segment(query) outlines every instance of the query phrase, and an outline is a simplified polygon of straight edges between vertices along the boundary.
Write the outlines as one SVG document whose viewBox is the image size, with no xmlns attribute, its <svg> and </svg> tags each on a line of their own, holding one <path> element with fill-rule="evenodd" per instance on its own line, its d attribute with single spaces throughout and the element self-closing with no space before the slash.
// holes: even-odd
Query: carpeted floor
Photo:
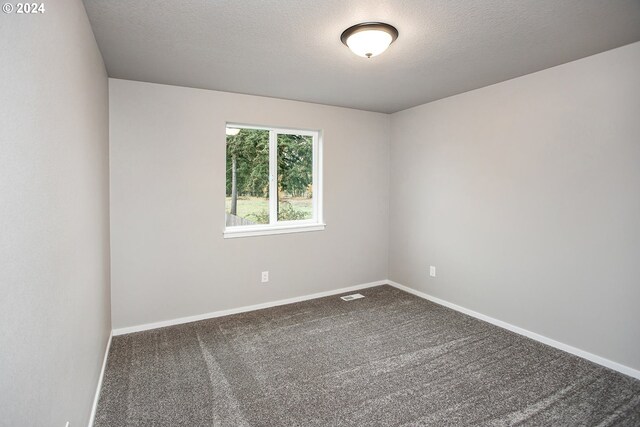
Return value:
<svg viewBox="0 0 640 427">
<path fill-rule="evenodd" d="M 547 426 L 640 426 L 640 381 L 387 286 L 382 286 L 358 291 L 367 297 L 345 303 L 336 296 L 113 338 L 95 422 L 96 427 L 141 426 L 357 426 L 477 425 L 490 426 L 524 425 Z"/>
</svg>

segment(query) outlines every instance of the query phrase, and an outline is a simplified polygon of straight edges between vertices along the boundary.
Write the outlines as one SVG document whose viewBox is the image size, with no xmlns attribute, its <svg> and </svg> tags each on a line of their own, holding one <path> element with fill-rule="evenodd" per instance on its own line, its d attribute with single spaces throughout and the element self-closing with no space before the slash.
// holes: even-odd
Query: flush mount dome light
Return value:
<svg viewBox="0 0 640 427">
<path fill-rule="evenodd" d="M 398 36 L 398 32 L 396 28 L 388 24 L 379 22 L 367 22 L 354 25 L 346 29 L 341 36 L 341 41 L 353 51 L 357 55 L 369 58 L 378 55 L 386 50 L 392 42 L 396 40 Z"/>
<path fill-rule="evenodd" d="M 226 135 L 230 136 L 234 136 L 238 134 L 240 131 L 240 129 L 238 128 L 234 128 L 226 127 Z"/>
</svg>

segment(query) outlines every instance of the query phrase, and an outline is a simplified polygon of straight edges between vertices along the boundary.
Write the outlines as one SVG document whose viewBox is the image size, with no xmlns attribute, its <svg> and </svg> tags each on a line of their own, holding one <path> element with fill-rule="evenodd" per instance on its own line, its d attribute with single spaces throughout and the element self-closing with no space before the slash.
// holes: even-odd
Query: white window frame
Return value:
<svg viewBox="0 0 640 427">
<path fill-rule="evenodd" d="M 252 129 L 269 131 L 269 224 L 262 224 L 238 226 L 226 226 L 226 220 L 223 234 L 224 238 L 232 238 L 267 235 L 325 230 L 326 225 L 323 221 L 322 196 L 323 192 L 322 183 L 322 132 L 318 130 L 311 130 L 231 123 L 226 123 L 226 127 L 245 129 Z M 313 215 L 310 220 L 277 221 L 277 205 L 278 201 L 277 184 L 277 134 L 287 134 L 312 136 L 312 211 Z"/>
</svg>

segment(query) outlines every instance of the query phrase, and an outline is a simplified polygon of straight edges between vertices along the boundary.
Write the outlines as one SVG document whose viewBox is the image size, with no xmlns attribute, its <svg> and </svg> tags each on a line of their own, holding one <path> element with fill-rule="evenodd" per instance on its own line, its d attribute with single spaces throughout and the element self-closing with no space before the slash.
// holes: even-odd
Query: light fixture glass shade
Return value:
<svg viewBox="0 0 640 427">
<path fill-rule="evenodd" d="M 344 31 L 341 36 L 341 41 L 346 45 L 357 55 L 369 58 L 378 55 L 386 50 L 389 46 L 398 36 L 398 31 L 393 26 L 379 22 L 369 22 L 355 25 Z"/>
<path fill-rule="evenodd" d="M 238 128 L 232 128 L 226 127 L 226 135 L 230 136 L 234 136 L 238 134 L 240 131 L 240 129 Z"/>
<path fill-rule="evenodd" d="M 378 55 L 383 52 L 388 48 L 392 41 L 391 35 L 383 31 L 377 30 L 366 30 L 354 34 L 347 38 L 347 45 L 356 55 L 364 57 L 372 57 Z"/>
</svg>

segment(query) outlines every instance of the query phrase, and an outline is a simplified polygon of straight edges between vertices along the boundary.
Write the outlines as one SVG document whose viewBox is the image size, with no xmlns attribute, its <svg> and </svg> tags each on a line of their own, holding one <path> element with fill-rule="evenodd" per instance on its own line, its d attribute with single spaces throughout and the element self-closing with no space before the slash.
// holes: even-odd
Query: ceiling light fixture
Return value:
<svg viewBox="0 0 640 427">
<path fill-rule="evenodd" d="M 378 55 L 386 50 L 392 42 L 396 40 L 398 36 L 398 32 L 396 28 L 388 24 L 380 22 L 366 22 L 354 25 L 346 29 L 342 34 L 340 38 L 342 42 L 347 46 L 357 55 L 369 58 Z"/>
<path fill-rule="evenodd" d="M 226 127 L 226 135 L 230 136 L 234 136 L 238 134 L 240 131 L 240 129 L 238 128 L 234 128 Z"/>
</svg>

